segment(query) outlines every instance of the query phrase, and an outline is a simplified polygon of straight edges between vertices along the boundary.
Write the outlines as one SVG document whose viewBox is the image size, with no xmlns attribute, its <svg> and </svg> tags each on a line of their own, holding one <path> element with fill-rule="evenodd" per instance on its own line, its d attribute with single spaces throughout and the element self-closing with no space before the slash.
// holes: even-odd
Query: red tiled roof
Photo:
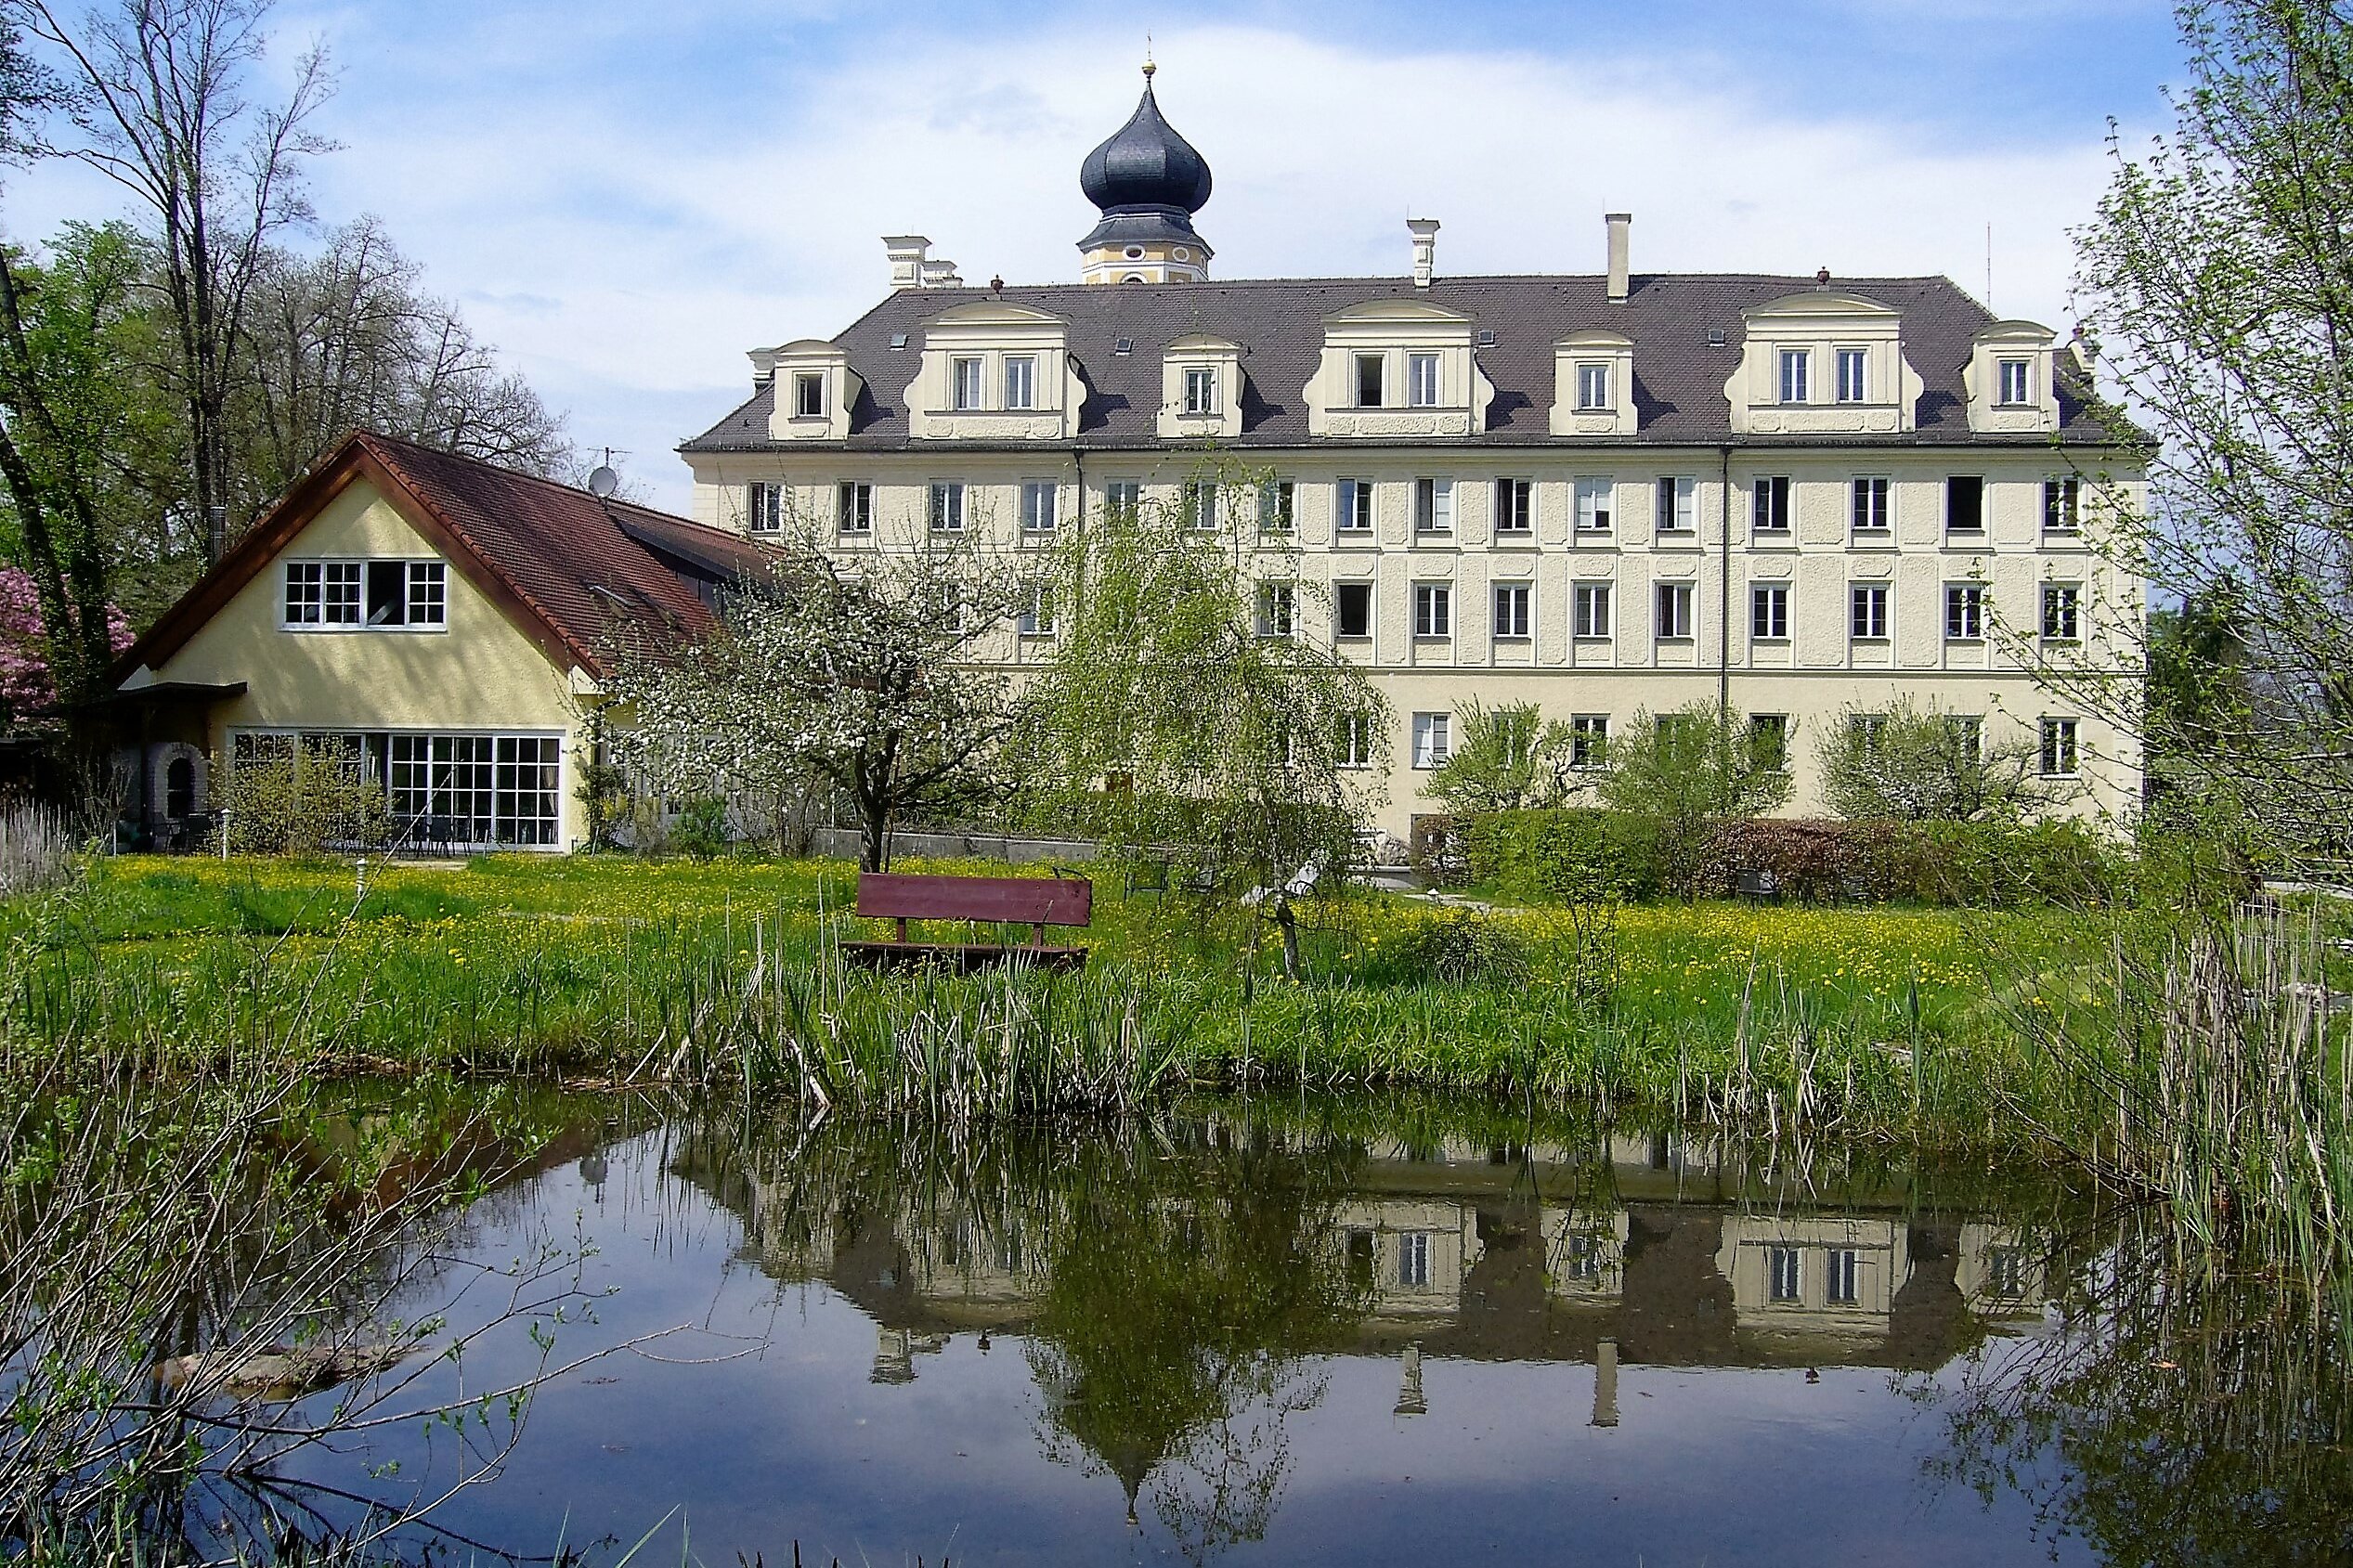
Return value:
<svg viewBox="0 0 2353 1568">
<path fill-rule="evenodd" d="M 758 569 L 765 557 L 741 537 L 580 489 L 385 435 L 361 432 L 352 436 L 290 492 L 124 656 L 121 668 L 159 667 L 257 575 L 351 482 L 365 477 L 557 664 L 604 675 L 603 654 L 619 641 L 659 644 L 707 632 L 712 619 L 691 577 L 665 556 L 709 579 Z"/>
</svg>

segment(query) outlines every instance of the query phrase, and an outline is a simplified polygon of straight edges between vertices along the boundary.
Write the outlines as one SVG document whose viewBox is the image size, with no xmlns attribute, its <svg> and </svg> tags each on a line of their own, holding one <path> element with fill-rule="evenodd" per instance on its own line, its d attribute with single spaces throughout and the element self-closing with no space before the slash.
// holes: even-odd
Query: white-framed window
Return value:
<svg viewBox="0 0 2353 1568">
<path fill-rule="evenodd" d="M 1798 404 L 1809 401 L 1811 353 L 1805 349 L 1782 349 L 1778 356 L 1778 401 L 1785 404 Z"/>
<path fill-rule="evenodd" d="M 362 564 L 356 561 L 289 561 L 282 565 L 282 623 L 283 627 L 357 628 L 361 624 Z"/>
<path fill-rule="evenodd" d="M 435 843 L 547 847 L 558 843 L 562 807 L 560 737 L 512 734 L 393 733 L 384 738 L 388 801 L 396 834 Z"/>
<path fill-rule="evenodd" d="M 967 522 L 966 486 L 961 481 L 932 481 L 929 487 L 928 526 L 930 532 L 941 534 L 956 534 L 963 531 Z"/>
<path fill-rule="evenodd" d="M 1693 477 L 1662 475 L 1656 481 L 1655 528 L 1662 535 L 1688 534 L 1696 530 L 1696 481 Z"/>
<path fill-rule="evenodd" d="M 1010 410 L 1025 410 L 1036 408 L 1036 359 L 1030 356 L 1008 356 L 1003 360 L 1004 408 Z"/>
<path fill-rule="evenodd" d="M 952 361 L 953 408 L 957 410 L 978 410 L 985 406 L 985 360 L 976 357 L 957 357 Z"/>
<path fill-rule="evenodd" d="M 1425 535 L 1450 535 L 1454 529 L 1454 483 L 1449 478 L 1422 477 L 1415 480 L 1415 532 Z"/>
<path fill-rule="evenodd" d="M 1837 401 L 1843 403 L 1862 403 L 1868 400 L 1866 377 L 1867 353 L 1862 348 L 1841 348 L 1836 351 L 1837 377 Z"/>
<path fill-rule="evenodd" d="M 1338 767 L 1358 771 L 1372 765 L 1372 728 L 1370 715 L 1351 712 L 1341 717 L 1337 740 Z"/>
<path fill-rule="evenodd" d="M 873 530 L 873 487 L 869 482 L 843 481 L 837 486 L 837 527 L 839 534 L 847 536 L 869 536 Z"/>
<path fill-rule="evenodd" d="M 1526 640 L 1531 636 L 1531 586 L 1526 582 L 1497 583 L 1493 588 L 1493 635 L 1498 639 Z"/>
<path fill-rule="evenodd" d="M 1613 584 L 1606 581 L 1576 583 L 1572 589 L 1572 635 L 1580 638 L 1606 638 L 1612 635 L 1612 612 Z"/>
<path fill-rule="evenodd" d="M 1436 354 L 1417 353 L 1408 356 L 1408 387 L 1410 407 L 1436 407 L 1440 402 L 1440 358 Z"/>
<path fill-rule="evenodd" d="M 1791 525 L 1791 480 L 1787 476 L 1757 477 L 1752 484 L 1752 534 L 1784 536 L 1789 532 Z"/>
<path fill-rule="evenodd" d="M 1852 481 L 1852 528 L 1857 537 L 1882 538 L 1889 533 L 1892 524 L 1890 506 L 1890 480 L 1883 476 L 1858 476 Z"/>
<path fill-rule="evenodd" d="M 1333 585 L 1334 637 L 1342 639 L 1359 639 L 1372 637 L 1373 628 L 1373 584 L 1363 581 L 1344 581 Z"/>
<path fill-rule="evenodd" d="M 794 417 L 803 419 L 822 418 L 825 414 L 825 376 L 817 372 L 796 372 L 793 378 L 794 400 Z"/>
<path fill-rule="evenodd" d="M 2039 722 L 2039 771 L 2045 777 L 2073 777 L 2078 772 L 2078 719 L 2067 717 L 2045 717 Z"/>
<path fill-rule="evenodd" d="M 1589 535 L 1607 534 L 1613 529 L 1614 480 L 1607 477 L 1580 477 L 1573 482 L 1575 528 L 1578 533 Z"/>
<path fill-rule="evenodd" d="M 1870 583 L 1851 585 L 1851 636 L 1857 641 L 1884 641 L 1890 637 L 1891 588 L 1886 584 Z"/>
<path fill-rule="evenodd" d="M 2043 527 L 2046 535 L 2072 536 L 2078 532 L 2080 516 L 2080 481 L 2076 477 L 2066 476 L 2045 480 L 2043 491 Z"/>
<path fill-rule="evenodd" d="M 445 563 L 438 561 L 409 562 L 406 577 L 407 624 L 413 627 L 441 627 L 447 624 L 447 570 Z"/>
<path fill-rule="evenodd" d="M 1256 632 L 1261 638 L 1288 639 L 1297 635 L 1296 585 L 1289 582 L 1267 582 L 1258 586 L 1256 611 Z"/>
<path fill-rule="evenodd" d="M 1580 714 L 1569 719 L 1570 735 L 1569 766 L 1574 769 L 1586 770 L 1600 769 L 1607 765 L 1610 721 L 1607 715 Z"/>
<path fill-rule="evenodd" d="M 1795 1302 L 1800 1299 L 1802 1279 L 1800 1249 L 1776 1245 L 1767 1249 L 1769 1285 L 1769 1300 L 1777 1302 Z"/>
<path fill-rule="evenodd" d="M 1199 480 L 1189 483 L 1186 487 L 1185 520 L 1188 526 L 1197 531 L 1215 531 L 1220 525 L 1220 486 L 1215 480 Z"/>
<path fill-rule="evenodd" d="M 1056 630 L 1053 588 L 1049 585 L 1038 585 L 1029 590 L 1017 619 L 1017 629 L 1020 635 L 1034 637 L 1053 637 Z"/>
<path fill-rule="evenodd" d="M 1051 480 L 1032 480 L 1021 483 L 1020 512 L 1021 532 L 1028 537 L 1034 538 L 1052 534 L 1057 528 L 1059 484 Z"/>
<path fill-rule="evenodd" d="M 1495 525 L 1499 535 L 1525 536 L 1532 534 L 1535 521 L 1533 482 L 1527 478 L 1500 478 L 1495 481 Z"/>
<path fill-rule="evenodd" d="M 1946 528 L 1948 533 L 1982 533 L 1984 524 L 1984 481 L 1981 475 L 1950 475 L 1946 482 Z"/>
<path fill-rule="evenodd" d="M 1214 415 L 1219 411 L 1217 370 L 1213 367 L 1186 367 L 1183 372 L 1184 412 L 1189 415 Z"/>
<path fill-rule="evenodd" d="M 748 531 L 755 534 L 779 532 L 784 527 L 786 510 L 785 503 L 786 488 L 780 482 L 751 482 L 747 488 L 747 512 Z"/>
<path fill-rule="evenodd" d="M 1355 406 L 1361 408 L 1381 408 L 1384 402 L 1384 382 L 1385 356 L 1379 354 L 1360 354 L 1354 357 L 1354 382 Z"/>
<path fill-rule="evenodd" d="M 1789 635 L 1789 587 L 1785 584 L 1767 584 L 1752 587 L 1752 638 L 1762 641 L 1786 641 Z"/>
<path fill-rule="evenodd" d="M 1968 641 L 1982 640 L 1983 634 L 1984 587 L 1981 583 L 1948 583 L 1945 588 L 1945 636 L 1948 641 Z"/>
<path fill-rule="evenodd" d="M 1613 407 L 1610 382 L 1610 367 L 1606 361 L 1579 363 L 1576 368 L 1577 408 L 1581 410 L 1605 410 Z"/>
<path fill-rule="evenodd" d="M 1983 755 L 1983 719 L 1982 715 L 1951 715 L 1946 717 L 1945 723 L 1958 756 L 1970 763 L 1980 761 Z"/>
<path fill-rule="evenodd" d="M 1133 517 L 1140 509 L 1142 495 L 1141 482 L 1134 479 L 1113 479 L 1106 482 L 1104 489 L 1104 506 L 1107 513 Z"/>
<path fill-rule="evenodd" d="M 2006 358 L 1997 361 L 1998 380 L 1998 403 L 2007 406 L 2023 405 L 2032 401 L 2030 368 L 2028 360 L 2022 358 Z"/>
<path fill-rule="evenodd" d="M 1295 530 L 1295 482 L 1289 479 L 1277 478 L 1261 481 L 1258 491 L 1258 517 L 1260 531 L 1265 534 L 1288 536 Z"/>
<path fill-rule="evenodd" d="M 2079 584 L 2047 583 L 2042 586 L 2041 602 L 2042 638 L 2051 641 L 2073 641 L 2079 640 L 2081 591 Z"/>
<path fill-rule="evenodd" d="M 1375 486 L 1372 481 L 1361 479 L 1341 479 L 1335 485 L 1335 529 L 1342 533 L 1371 534 L 1373 528 Z"/>
<path fill-rule="evenodd" d="M 1859 1271 L 1857 1251 L 1852 1249 L 1831 1249 L 1826 1252 L 1826 1298 L 1833 1305 L 1853 1305 L 1859 1302 L 1858 1279 Z"/>
<path fill-rule="evenodd" d="M 1430 1282 L 1430 1234 L 1422 1232 L 1405 1232 L 1398 1237 L 1398 1266 L 1397 1284 L 1403 1288 L 1426 1288 Z"/>
<path fill-rule="evenodd" d="M 1694 587 L 1687 583 L 1667 582 L 1658 584 L 1656 595 L 1657 616 L 1656 636 L 1661 641 L 1688 639 L 1694 636 Z"/>
<path fill-rule="evenodd" d="M 1418 638 L 1440 639 L 1451 637 L 1451 585 L 1443 583 L 1418 583 L 1413 586 L 1413 634 Z"/>
<path fill-rule="evenodd" d="M 1419 712 L 1412 715 L 1411 725 L 1412 747 L 1412 766 L 1416 769 L 1432 769 L 1443 764 L 1450 755 L 1450 712 Z"/>
</svg>

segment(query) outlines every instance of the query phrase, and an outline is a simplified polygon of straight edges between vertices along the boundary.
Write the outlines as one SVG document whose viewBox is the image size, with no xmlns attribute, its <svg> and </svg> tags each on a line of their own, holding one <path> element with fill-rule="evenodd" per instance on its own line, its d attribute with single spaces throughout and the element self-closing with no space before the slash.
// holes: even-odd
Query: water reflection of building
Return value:
<svg viewBox="0 0 2353 1568">
<path fill-rule="evenodd" d="M 1307 1251 L 1344 1272 L 1366 1309 L 1351 1329 L 1358 1353 L 1400 1357 L 1410 1343 L 1431 1357 L 1565 1361 L 1623 1364 L 1936 1367 L 1987 1331 L 2038 1317 L 2047 1285 L 2037 1246 L 2016 1230 L 1927 1211 L 1904 1177 L 1817 1189 L 1802 1171 L 1749 1161 L 1728 1144 L 1642 1134 L 1612 1137 L 1603 1148 L 1478 1145 L 1458 1140 L 1372 1143 L 1352 1164 L 1345 1196 L 1317 1211 Z M 885 1191 L 805 1192 L 789 1177 L 738 1170 L 708 1188 L 746 1221 L 748 1249 L 780 1280 L 824 1280 L 869 1313 L 886 1334 L 875 1378 L 893 1381 L 942 1333 L 1026 1328 L 1041 1294 L 1061 1214 L 1015 1199 L 942 1207 L 931 1186 L 907 1184 L 924 1201 Z"/>
</svg>

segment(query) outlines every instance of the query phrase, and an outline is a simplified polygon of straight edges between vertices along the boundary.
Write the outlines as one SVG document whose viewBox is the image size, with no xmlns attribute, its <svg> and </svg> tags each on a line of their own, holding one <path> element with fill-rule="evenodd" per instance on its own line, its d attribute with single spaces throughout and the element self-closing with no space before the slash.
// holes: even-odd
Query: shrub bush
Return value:
<svg viewBox="0 0 2353 1568">
<path fill-rule="evenodd" d="M 1464 845 L 1470 880 L 1519 897 L 1575 902 L 1614 899 L 1638 900 L 1656 896 L 1659 889 L 1656 863 L 1656 824 L 1642 817 L 1593 808 L 1571 808 L 1490 813 L 1470 819 L 1458 836 Z"/>
<path fill-rule="evenodd" d="M 1405 979 L 1456 985 L 1477 983 L 1511 986 L 1526 983 L 1533 967 L 1528 945 L 1519 935 L 1490 917 L 1470 910 L 1457 909 L 1420 918 L 1407 927 L 1395 952 L 1395 965 Z"/>
<path fill-rule="evenodd" d="M 375 849 L 388 842 L 392 823 L 384 784 L 367 775 L 355 759 L 324 747 L 305 745 L 273 756 L 250 757 L 229 763 L 215 756 L 212 768 L 215 806 L 227 812 L 230 849 L 238 853 L 307 855 L 327 849 Z"/>
<path fill-rule="evenodd" d="M 725 852 L 730 842 L 726 801 L 713 796 L 695 798 L 682 809 L 670 831 L 667 847 L 694 860 L 708 861 Z"/>
</svg>

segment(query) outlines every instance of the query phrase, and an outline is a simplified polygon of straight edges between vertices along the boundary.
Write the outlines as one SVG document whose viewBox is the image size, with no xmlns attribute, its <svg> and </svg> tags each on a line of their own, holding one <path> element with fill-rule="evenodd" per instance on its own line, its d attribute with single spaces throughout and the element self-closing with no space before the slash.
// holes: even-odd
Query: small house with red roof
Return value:
<svg viewBox="0 0 2353 1568">
<path fill-rule="evenodd" d="M 671 643 L 708 630 L 721 585 L 760 564 L 763 554 L 743 538 L 609 497 L 384 435 L 359 433 L 318 465 L 125 654 L 118 691 L 134 813 L 163 841 L 206 810 L 215 763 L 320 747 L 349 758 L 386 790 L 396 833 L 405 841 L 459 849 L 566 849 L 586 839 L 586 809 L 578 784 L 593 744 L 591 719 L 616 648 Z"/>
</svg>

